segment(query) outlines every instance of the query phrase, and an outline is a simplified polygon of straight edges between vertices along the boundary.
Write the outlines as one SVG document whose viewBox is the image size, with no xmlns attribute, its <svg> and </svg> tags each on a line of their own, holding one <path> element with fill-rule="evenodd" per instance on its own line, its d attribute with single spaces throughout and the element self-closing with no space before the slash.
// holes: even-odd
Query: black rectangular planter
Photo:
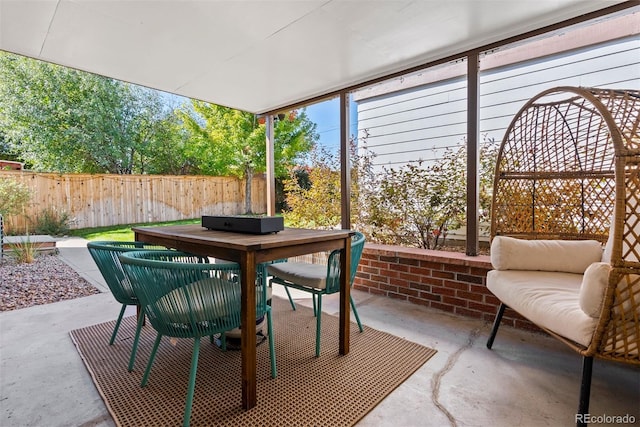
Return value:
<svg viewBox="0 0 640 427">
<path fill-rule="evenodd" d="M 226 231 L 253 234 L 265 234 L 277 232 L 284 229 L 284 222 L 282 217 L 276 216 L 257 216 L 253 217 L 249 216 L 202 216 L 202 226 L 211 230 Z"/>
</svg>

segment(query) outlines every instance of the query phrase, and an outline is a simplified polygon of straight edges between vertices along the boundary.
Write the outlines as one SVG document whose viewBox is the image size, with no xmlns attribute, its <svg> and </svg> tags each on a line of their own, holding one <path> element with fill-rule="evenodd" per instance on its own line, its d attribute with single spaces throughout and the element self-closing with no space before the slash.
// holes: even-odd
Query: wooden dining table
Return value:
<svg viewBox="0 0 640 427">
<path fill-rule="evenodd" d="M 205 229 L 197 224 L 188 225 L 145 227 L 136 227 L 132 229 L 137 241 L 156 244 L 195 254 L 236 262 L 240 265 L 241 277 L 241 313 L 242 405 L 243 409 L 249 409 L 257 405 L 256 386 L 256 338 L 255 331 L 256 307 L 256 268 L 260 263 L 307 254 L 340 249 L 340 271 L 339 354 L 345 355 L 349 352 L 350 316 L 349 305 L 350 297 L 349 272 L 351 249 L 351 237 L 354 233 L 349 230 L 322 230 L 287 228 L 276 233 L 264 234 L 249 234 Z"/>
</svg>

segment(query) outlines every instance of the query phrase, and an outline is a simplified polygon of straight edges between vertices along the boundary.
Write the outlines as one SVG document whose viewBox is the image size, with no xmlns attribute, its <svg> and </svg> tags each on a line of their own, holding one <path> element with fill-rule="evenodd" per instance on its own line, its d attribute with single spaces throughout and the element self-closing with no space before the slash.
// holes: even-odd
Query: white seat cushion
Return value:
<svg viewBox="0 0 640 427">
<path fill-rule="evenodd" d="M 586 314 L 581 308 L 579 296 L 583 277 L 581 274 L 537 271 L 523 271 L 511 270 L 505 271 L 491 270 L 487 276 L 487 288 L 504 303 L 534 323 L 582 345 L 588 346 L 592 339 L 598 320 Z"/>
<path fill-rule="evenodd" d="M 289 262 L 271 264 L 266 268 L 270 276 L 275 276 L 298 285 L 319 289 L 326 289 L 326 284 L 327 266 L 322 264 L 317 264 Z"/>
</svg>

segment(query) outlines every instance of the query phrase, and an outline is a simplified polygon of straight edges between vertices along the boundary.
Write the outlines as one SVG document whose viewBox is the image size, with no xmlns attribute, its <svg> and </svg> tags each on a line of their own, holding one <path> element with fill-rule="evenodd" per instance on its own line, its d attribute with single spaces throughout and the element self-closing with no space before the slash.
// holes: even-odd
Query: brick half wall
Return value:
<svg viewBox="0 0 640 427">
<path fill-rule="evenodd" d="M 486 288 L 486 274 L 492 268 L 489 256 L 483 255 L 472 257 L 461 253 L 373 244 L 366 244 L 353 285 L 355 289 L 373 294 L 389 297 L 464 316 L 482 319 L 492 323 L 500 301 Z M 525 329 L 538 330 L 537 327 L 511 310 L 506 310 L 501 324 Z"/>
</svg>

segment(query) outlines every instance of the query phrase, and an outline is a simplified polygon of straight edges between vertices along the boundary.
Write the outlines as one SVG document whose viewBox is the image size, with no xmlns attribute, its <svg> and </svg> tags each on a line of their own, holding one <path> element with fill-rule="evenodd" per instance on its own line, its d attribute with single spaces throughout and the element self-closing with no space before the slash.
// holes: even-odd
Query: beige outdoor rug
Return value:
<svg viewBox="0 0 640 427">
<path fill-rule="evenodd" d="M 320 359 L 315 357 L 315 320 L 311 309 L 298 305 L 297 311 L 293 311 L 286 300 L 274 298 L 274 332 L 276 348 L 277 379 L 270 378 L 268 344 L 266 340 L 257 347 L 257 406 L 247 411 L 241 409 L 241 356 L 239 351 L 222 351 L 207 339 L 202 340 L 191 426 L 352 426 L 435 354 L 436 350 L 366 327 L 362 334 L 354 323 L 351 327 L 350 354 L 343 356 L 338 355 L 338 320 L 336 316 L 323 315 Z M 135 369 L 129 374 L 127 366 L 135 329 L 134 315 L 124 319 L 114 346 L 107 345 L 115 321 L 71 331 L 71 336 L 95 383 L 117 425 L 126 426 L 179 426 L 182 422 L 193 342 L 184 338 L 173 345 L 168 338 L 163 338 L 147 386 L 141 389 L 140 383 L 156 333 L 148 323 L 143 329 Z"/>
</svg>

